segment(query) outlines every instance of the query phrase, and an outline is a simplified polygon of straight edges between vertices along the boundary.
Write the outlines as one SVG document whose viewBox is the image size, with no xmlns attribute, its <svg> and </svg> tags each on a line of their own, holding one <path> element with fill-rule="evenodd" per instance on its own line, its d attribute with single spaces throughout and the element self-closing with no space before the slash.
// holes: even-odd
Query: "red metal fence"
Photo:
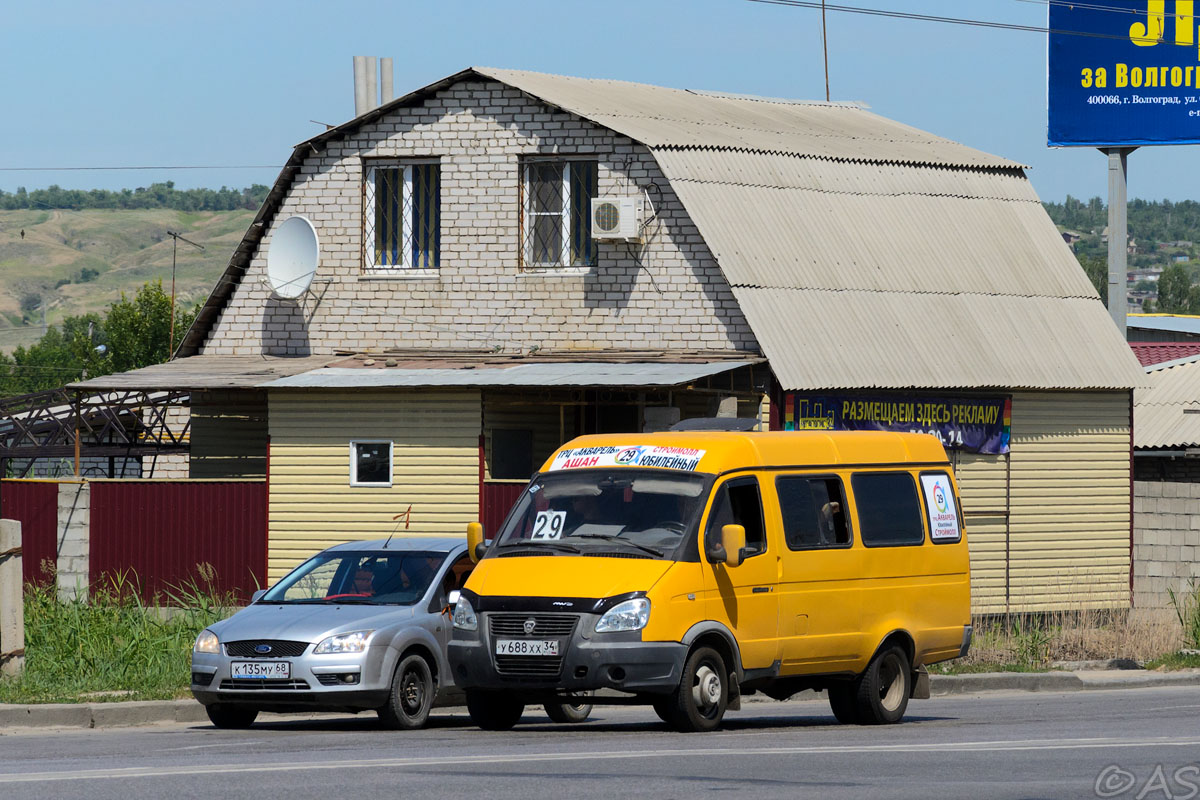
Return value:
<svg viewBox="0 0 1200 800">
<path fill-rule="evenodd" d="M 93 585 L 104 576 L 123 572 L 135 577 L 146 601 L 194 579 L 203 587 L 202 564 L 212 567 L 212 587 L 219 592 L 233 592 L 244 600 L 258 587 L 266 588 L 267 532 L 267 485 L 262 482 L 225 482 L 91 481 L 90 572 Z"/>
<path fill-rule="evenodd" d="M 526 483 L 513 483 L 483 482 L 481 489 L 481 518 L 487 538 L 492 538 L 498 531 L 509 511 L 526 487 Z"/>
<path fill-rule="evenodd" d="M 25 582 L 50 580 L 53 576 L 53 567 L 57 558 L 57 504 L 58 482 L 34 480 L 0 480 L 0 518 L 19 520 L 22 524 L 22 541 L 23 577 Z M 49 571 L 43 570 L 43 564 L 51 566 Z"/>
</svg>

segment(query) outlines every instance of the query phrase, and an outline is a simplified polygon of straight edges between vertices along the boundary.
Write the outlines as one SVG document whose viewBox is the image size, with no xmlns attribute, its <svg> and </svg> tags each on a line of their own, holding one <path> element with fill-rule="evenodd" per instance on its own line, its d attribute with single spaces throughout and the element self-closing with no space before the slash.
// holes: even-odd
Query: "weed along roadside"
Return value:
<svg viewBox="0 0 1200 800">
<path fill-rule="evenodd" d="M 235 599 L 213 592 L 202 564 L 196 577 L 175 588 L 155 604 L 145 604 L 134 590 L 135 576 L 124 574 L 109 577 L 94 587 L 86 600 L 80 593 L 70 598 L 61 597 L 52 582 L 25 584 L 24 595 L 26 669 L 18 676 L 0 678 L 0 703 L 79 703 L 170 699 L 187 696 L 190 654 L 195 637 L 204 627 L 227 615 Z"/>
</svg>

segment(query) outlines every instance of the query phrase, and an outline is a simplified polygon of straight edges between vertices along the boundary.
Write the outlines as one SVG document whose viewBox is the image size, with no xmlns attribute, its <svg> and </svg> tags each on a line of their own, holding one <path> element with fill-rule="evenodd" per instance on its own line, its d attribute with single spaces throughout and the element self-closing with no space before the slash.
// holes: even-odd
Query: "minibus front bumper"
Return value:
<svg viewBox="0 0 1200 800">
<path fill-rule="evenodd" d="M 483 619 L 478 632 L 454 631 L 448 654 L 455 684 L 465 689 L 506 690 L 532 696 L 548 693 L 566 693 L 605 689 L 644 694 L 666 694 L 677 688 L 688 651 L 687 645 L 676 642 L 642 642 L 640 632 L 601 634 L 593 633 L 598 616 L 584 615 L 572 633 L 559 639 L 559 655 L 519 657 L 497 655 L 493 637 L 486 635 Z"/>
</svg>

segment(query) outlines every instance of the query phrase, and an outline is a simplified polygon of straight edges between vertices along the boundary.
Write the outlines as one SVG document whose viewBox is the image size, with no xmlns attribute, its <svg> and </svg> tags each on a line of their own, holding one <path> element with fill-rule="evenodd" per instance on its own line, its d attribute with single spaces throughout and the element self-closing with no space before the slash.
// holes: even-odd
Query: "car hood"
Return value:
<svg viewBox="0 0 1200 800">
<path fill-rule="evenodd" d="M 674 561 L 595 557 L 551 556 L 485 558 L 471 574 L 465 587 L 481 596 L 569 597 L 601 599 L 638 591 L 647 591 L 674 565 Z"/>
<path fill-rule="evenodd" d="M 253 604 L 229 618 L 209 627 L 222 642 L 256 639 L 274 639 L 315 643 L 335 633 L 366 629 L 376 630 L 400 623 L 413 617 L 414 606 L 326 605 L 297 604 L 293 605 Z"/>
</svg>

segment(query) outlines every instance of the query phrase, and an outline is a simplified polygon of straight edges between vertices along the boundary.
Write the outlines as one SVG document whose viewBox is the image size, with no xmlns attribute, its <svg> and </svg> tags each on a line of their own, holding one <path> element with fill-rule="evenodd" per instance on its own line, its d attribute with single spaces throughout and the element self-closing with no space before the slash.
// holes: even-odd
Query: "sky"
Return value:
<svg viewBox="0 0 1200 800">
<path fill-rule="evenodd" d="M 391 56 L 395 63 L 395 93 L 403 94 L 470 66 L 490 66 L 766 96 L 824 100 L 825 87 L 820 11 L 744 0 L 369 0 L 350 2 L 222 0 L 40 0 L 7 5 L 0 37 L 0 191 L 49 187 L 121 189 L 172 179 L 179 188 L 271 184 L 296 143 L 353 117 L 353 55 Z M 873 112 L 1030 166 L 1028 174 L 1043 201 L 1107 195 L 1107 158 L 1095 149 L 1046 147 L 1046 34 L 827 12 L 830 99 L 865 103 Z M 1199 201 L 1200 147 L 1143 147 L 1129 156 L 1129 197 Z M 835 0 L 837 4 L 1046 27 L 1048 0 Z M 130 170 L 136 166 L 221 167 L 217 169 Z M 119 167 L 123 169 L 68 170 L 64 167 Z"/>
</svg>

